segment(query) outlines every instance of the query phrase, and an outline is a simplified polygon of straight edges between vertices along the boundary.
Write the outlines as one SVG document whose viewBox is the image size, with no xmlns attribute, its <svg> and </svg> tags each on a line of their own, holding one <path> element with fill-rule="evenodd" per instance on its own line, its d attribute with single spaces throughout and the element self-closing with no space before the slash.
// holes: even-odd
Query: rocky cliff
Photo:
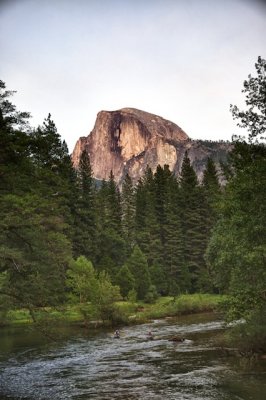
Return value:
<svg viewBox="0 0 266 400">
<path fill-rule="evenodd" d="M 158 116 L 132 108 L 124 108 L 116 111 L 102 111 L 98 113 L 94 128 L 88 137 L 81 137 L 77 142 L 72 155 L 73 164 L 77 169 L 81 153 L 85 149 L 89 154 L 95 179 L 108 180 L 111 169 L 119 186 L 127 172 L 135 183 L 143 174 L 148 164 L 154 172 L 158 164 L 168 164 L 178 177 L 185 151 L 187 151 L 192 164 L 200 180 L 208 157 L 212 157 L 217 162 L 225 160 L 231 144 L 223 142 L 193 141 L 187 135 L 179 126 Z"/>
</svg>

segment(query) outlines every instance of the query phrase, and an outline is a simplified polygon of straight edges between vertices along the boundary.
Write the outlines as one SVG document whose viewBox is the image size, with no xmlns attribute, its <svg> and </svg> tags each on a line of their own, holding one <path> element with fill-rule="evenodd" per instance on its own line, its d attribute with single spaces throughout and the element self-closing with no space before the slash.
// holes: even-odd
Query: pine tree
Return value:
<svg viewBox="0 0 266 400">
<path fill-rule="evenodd" d="M 127 260 L 126 264 L 134 278 L 135 282 L 135 291 L 136 289 L 138 299 L 143 300 L 148 291 L 150 284 L 150 277 L 148 267 L 147 260 L 145 256 L 137 245 L 134 248 L 132 253 L 129 259 Z"/>
<path fill-rule="evenodd" d="M 119 268 L 123 265 L 126 258 L 126 244 L 122 236 L 121 207 L 121 200 L 119 191 L 115 183 L 113 173 L 111 172 L 109 181 L 103 182 L 97 194 L 97 253 L 95 265 L 97 269 L 108 271 L 108 272 L 113 282 L 114 280 Z"/>
<path fill-rule="evenodd" d="M 115 182 L 113 173 L 111 170 L 109 180 L 107 183 L 106 200 L 107 212 L 107 221 L 109 228 L 113 229 L 117 234 L 122 235 L 122 219 L 121 200 L 121 196 L 118 188 Z"/>
<path fill-rule="evenodd" d="M 143 178 L 138 183 L 136 190 L 136 242 L 147 258 L 148 264 L 150 266 L 154 264 L 160 264 L 163 257 L 163 255 L 160 237 L 160 228 L 156 218 L 155 201 L 155 191 L 153 174 L 150 168 L 148 167 Z"/>
<path fill-rule="evenodd" d="M 220 186 L 218 177 L 218 173 L 214 162 L 210 157 L 208 157 L 206 167 L 203 174 L 203 179 L 202 183 L 205 189 L 208 193 L 210 196 L 215 197 L 219 191 L 220 190 Z"/>
<path fill-rule="evenodd" d="M 127 245 L 128 249 L 132 249 L 134 244 L 135 236 L 135 197 L 134 188 L 130 176 L 127 174 L 124 180 L 122 187 L 121 201 L 122 213 L 122 226 L 123 236 Z"/>
<path fill-rule="evenodd" d="M 164 256 L 164 260 L 165 270 L 167 274 L 168 290 L 169 293 L 174 294 L 173 292 L 186 292 L 188 289 L 190 284 L 190 280 L 188 272 L 185 268 L 184 261 L 184 240 L 183 236 L 181 215 L 180 208 L 179 190 L 177 187 L 174 193 L 170 194 L 166 206 L 166 218 L 165 233 Z"/>
<path fill-rule="evenodd" d="M 32 163 L 30 157 L 31 153 L 30 148 L 30 136 L 27 130 L 28 126 L 29 113 L 17 111 L 16 106 L 8 99 L 16 92 L 5 90 L 6 86 L 4 82 L 0 80 L 0 192 L 1 194 L 13 192 L 25 192 L 26 187 L 30 180 L 32 182 L 34 176 Z"/>
<path fill-rule="evenodd" d="M 211 232 L 216 223 L 218 219 L 218 203 L 220 199 L 221 193 L 217 170 L 215 165 L 212 159 L 208 158 L 205 170 L 204 171 L 201 192 L 201 217 L 203 221 L 203 228 L 202 233 L 205 233 L 202 237 L 202 245 L 204 254 L 206 253 L 207 247 L 211 236 Z M 201 290 L 210 292 L 214 290 L 213 285 L 213 278 L 210 270 L 204 262 L 202 269 L 200 273 L 198 286 Z"/>
<path fill-rule="evenodd" d="M 57 304 L 63 301 L 65 294 L 64 280 L 66 267 L 71 257 L 71 247 L 69 239 L 66 235 L 68 228 L 66 221 L 66 208 L 62 189 L 65 188 L 65 177 L 60 178 L 62 171 L 51 171 L 53 164 L 42 158 L 43 148 L 37 145 L 35 141 L 35 134 L 31 132 L 29 127 L 25 130 L 28 113 L 21 113 L 17 111 L 15 106 L 7 99 L 11 92 L 6 91 L 2 93 L 5 87 L 1 82 L 0 110 L 1 148 L 1 174 L 0 219 L 0 241 L 1 245 L 0 260 L 0 270 L 6 278 L 1 283 L 0 294 L 6 298 L 12 299 L 13 306 L 24 307 L 28 308 L 33 316 L 34 307 Z M 43 147 L 51 145 L 44 141 Z M 41 163 L 37 164 L 37 159 L 42 159 Z M 57 158 L 59 166 L 62 160 Z"/>
<path fill-rule="evenodd" d="M 161 262 L 167 282 L 168 292 L 173 292 L 173 288 L 180 291 L 185 291 L 187 284 L 187 279 L 183 270 L 184 259 L 183 254 L 183 239 L 178 200 L 179 196 L 179 190 L 176 178 L 174 176 L 170 171 L 168 166 L 166 164 L 164 167 L 158 166 L 154 177 L 155 193 L 156 213 L 157 221 L 159 225 L 161 246 L 163 258 L 162 258 Z"/>
<path fill-rule="evenodd" d="M 154 175 L 154 183 L 155 203 L 156 220 L 158 222 L 160 234 L 160 240 L 163 246 L 165 242 L 165 236 L 166 214 L 166 199 L 168 188 L 168 181 L 170 173 L 169 168 L 168 170 L 164 169 L 158 164 L 156 171 Z"/>
<path fill-rule="evenodd" d="M 58 132 L 55 124 L 51 117 L 50 112 L 47 117 L 44 121 L 42 126 L 37 128 L 33 133 L 32 138 L 32 153 L 34 161 L 36 166 L 42 168 L 46 167 L 48 171 L 48 169 L 56 176 L 62 172 L 62 167 L 65 158 L 68 153 L 66 143 L 61 141 L 61 138 Z M 53 176 L 49 176 L 50 180 Z"/>
<path fill-rule="evenodd" d="M 116 282 L 119 287 L 120 287 L 120 291 L 123 298 L 126 298 L 128 294 L 135 286 L 135 280 L 133 275 L 130 271 L 127 265 L 123 265 L 119 270 L 116 276 Z"/>
<path fill-rule="evenodd" d="M 95 247 L 96 243 L 96 221 L 95 198 L 96 195 L 95 190 L 95 185 L 93 180 L 93 176 L 88 153 L 84 150 L 81 155 L 79 164 L 78 175 L 78 179 L 77 196 L 74 213 L 74 225 L 73 246 L 74 256 L 77 257 L 82 255 L 94 262 L 96 255 L 96 251 Z"/>
<path fill-rule="evenodd" d="M 49 196 L 53 197 L 55 201 L 60 201 L 63 208 L 71 206 L 67 201 L 72 190 L 73 169 L 70 156 L 65 141 L 62 141 L 60 135 L 57 131 L 56 125 L 49 114 L 40 128 L 40 126 L 35 130 L 31 136 L 31 155 L 35 168 L 35 173 L 40 185 L 39 189 L 41 195 L 47 198 Z M 65 214 L 66 209 L 64 211 Z"/>
<path fill-rule="evenodd" d="M 196 174 L 190 163 L 191 162 L 186 151 L 183 161 L 180 178 L 180 188 L 182 211 L 182 226 L 184 242 L 184 265 L 183 270 L 189 272 L 191 283 L 190 290 L 194 292 L 198 289 L 199 274 L 204 264 L 204 247 L 202 242 L 203 230 L 203 226 L 204 222 L 200 210 L 202 199 L 202 194 L 198 186 L 198 182 Z"/>
</svg>

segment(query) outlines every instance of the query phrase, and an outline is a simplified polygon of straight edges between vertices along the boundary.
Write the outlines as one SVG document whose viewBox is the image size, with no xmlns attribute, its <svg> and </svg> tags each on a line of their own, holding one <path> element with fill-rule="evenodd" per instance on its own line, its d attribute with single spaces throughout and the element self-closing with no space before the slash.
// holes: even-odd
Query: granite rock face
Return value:
<svg viewBox="0 0 266 400">
<path fill-rule="evenodd" d="M 125 108 L 115 111 L 102 111 L 98 113 L 94 128 L 88 137 L 81 137 L 77 142 L 72 155 L 73 167 L 78 167 L 80 157 L 83 150 L 88 151 L 95 179 L 109 179 L 110 171 L 112 170 L 116 181 L 120 186 L 127 172 L 135 183 L 143 175 L 148 165 L 154 172 L 158 164 L 163 165 L 168 164 L 170 169 L 179 175 L 185 151 L 187 151 L 192 164 L 200 180 L 201 179 L 207 159 L 210 155 L 216 162 L 225 159 L 230 147 L 230 143 L 220 142 L 192 141 L 179 126 L 156 115 L 131 108 Z"/>
</svg>

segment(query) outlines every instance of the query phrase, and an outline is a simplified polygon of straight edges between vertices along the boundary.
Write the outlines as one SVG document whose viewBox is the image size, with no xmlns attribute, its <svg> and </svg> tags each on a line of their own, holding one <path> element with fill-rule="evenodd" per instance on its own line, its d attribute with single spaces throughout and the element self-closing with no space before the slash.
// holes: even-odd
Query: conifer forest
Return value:
<svg viewBox="0 0 266 400">
<path fill-rule="evenodd" d="M 243 95 L 246 99 L 246 110 L 239 110 L 237 106 L 231 106 L 232 116 L 243 129 L 243 137 L 232 138 L 233 149 L 229 155 L 227 164 L 216 165 L 209 158 L 200 183 L 186 153 L 179 178 L 172 173 L 167 165 L 157 167 L 156 171 L 147 168 L 143 177 L 134 185 L 129 175 L 125 176 L 121 189 L 117 187 L 111 170 L 109 180 L 98 182 L 94 177 L 88 154 L 83 151 L 77 171 L 73 167 L 67 145 L 62 140 L 50 113 L 42 124 L 35 129 L 30 126 L 30 113 L 18 111 L 12 100 L 13 92 L 0 80 L 0 290 L 0 315 L 4 315 L 9 309 L 28 309 L 34 321 L 36 310 L 41 307 L 55 307 L 68 303 L 101 305 L 99 312 L 103 317 L 107 306 L 119 299 L 127 300 L 134 299 L 152 303 L 160 296 L 178 296 L 185 293 L 210 293 L 227 295 L 226 312 L 229 319 L 244 318 L 260 328 L 260 335 L 266 339 L 266 270 L 265 266 L 266 252 L 265 238 L 266 234 L 266 151 L 263 139 L 266 129 L 266 61 L 259 57 L 256 66 L 257 76 L 248 78 L 244 83 Z"/>
</svg>

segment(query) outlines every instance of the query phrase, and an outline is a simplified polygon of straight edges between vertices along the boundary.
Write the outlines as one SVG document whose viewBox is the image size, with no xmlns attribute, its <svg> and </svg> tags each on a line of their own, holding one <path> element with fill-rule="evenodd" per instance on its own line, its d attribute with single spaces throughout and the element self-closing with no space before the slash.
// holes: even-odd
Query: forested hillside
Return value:
<svg viewBox="0 0 266 400">
<path fill-rule="evenodd" d="M 238 119 L 249 134 L 249 139 L 236 138 L 229 165 L 221 167 L 228 182 L 226 187 L 220 188 L 217 171 L 212 160 L 208 161 L 201 185 L 186 153 L 179 181 L 167 167 L 158 166 L 154 175 L 148 167 L 144 176 L 133 186 L 130 176 L 126 175 L 121 192 L 117 187 L 111 170 L 109 179 L 96 186 L 88 155 L 83 151 L 78 170 L 73 169 L 66 143 L 62 141 L 50 114 L 44 121 L 43 125 L 33 129 L 28 124 L 29 114 L 17 111 L 10 99 L 13 93 L 6 90 L 4 82 L 0 81 L 0 162 L 0 306 L 3 313 L 8 308 L 23 307 L 29 309 L 34 319 L 34 310 L 39 307 L 60 305 L 68 301 L 84 303 L 107 304 L 119 298 L 135 298 L 151 302 L 159 295 L 174 295 L 199 292 L 229 294 L 229 310 L 232 317 L 263 318 L 266 300 L 265 235 L 265 178 L 266 174 L 265 147 L 258 139 L 265 133 L 266 97 L 266 62 L 260 58 L 256 65 L 258 76 L 254 78 L 250 77 L 244 84 L 248 111 L 239 111 L 237 107 L 232 107 L 233 116 Z"/>
</svg>

